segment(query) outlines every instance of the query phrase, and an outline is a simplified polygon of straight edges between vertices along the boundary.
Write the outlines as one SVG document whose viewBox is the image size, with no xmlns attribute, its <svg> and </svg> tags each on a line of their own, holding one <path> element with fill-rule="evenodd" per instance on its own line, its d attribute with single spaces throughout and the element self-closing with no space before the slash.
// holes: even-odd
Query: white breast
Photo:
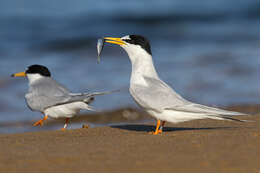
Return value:
<svg viewBox="0 0 260 173">
<path fill-rule="evenodd" d="M 51 107 L 45 110 L 44 113 L 50 117 L 55 118 L 61 118 L 61 117 L 65 118 L 69 118 L 73 117 L 80 112 L 81 109 L 86 109 L 87 106 L 86 103 L 82 102 L 73 102 L 75 103 L 71 103 L 57 106 Z"/>
</svg>

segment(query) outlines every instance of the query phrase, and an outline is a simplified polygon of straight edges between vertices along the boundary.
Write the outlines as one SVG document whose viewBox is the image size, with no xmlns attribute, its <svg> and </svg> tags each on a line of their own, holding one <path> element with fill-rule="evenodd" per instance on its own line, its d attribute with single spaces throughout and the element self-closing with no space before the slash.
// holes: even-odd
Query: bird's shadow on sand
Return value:
<svg viewBox="0 0 260 173">
<path fill-rule="evenodd" d="M 153 131 L 155 130 L 155 126 L 151 125 L 147 125 L 133 124 L 130 124 L 126 125 L 114 125 L 109 127 L 114 128 L 120 129 L 132 131 L 144 132 L 148 132 Z M 195 130 L 209 130 L 226 129 L 233 129 L 237 127 L 210 127 L 198 128 L 194 128 L 178 127 L 164 127 L 163 130 L 165 132 L 178 131 Z"/>
</svg>

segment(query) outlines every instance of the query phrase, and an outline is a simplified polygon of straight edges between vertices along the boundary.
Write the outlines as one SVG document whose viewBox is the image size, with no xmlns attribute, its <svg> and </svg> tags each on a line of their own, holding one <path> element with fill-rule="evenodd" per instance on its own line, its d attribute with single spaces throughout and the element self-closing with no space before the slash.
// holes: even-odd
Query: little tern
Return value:
<svg viewBox="0 0 260 173">
<path fill-rule="evenodd" d="M 148 40 L 142 36 L 138 35 L 128 35 L 120 38 L 108 37 L 104 37 L 104 42 L 120 45 L 127 53 L 132 64 L 132 68 L 129 91 L 135 102 L 149 114 L 157 119 L 156 130 L 152 133 L 156 135 L 162 133 L 165 122 L 177 123 L 192 120 L 209 118 L 210 119 L 222 120 L 243 121 L 231 117 L 234 115 L 247 115 L 242 113 L 224 110 L 193 103 L 185 99 L 178 94 L 169 86 L 163 81 L 159 77 L 157 73 L 153 63 L 151 49 L 150 44 Z"/>
<path fill-rule="evenodd" d="M 94 110 L 89 104 L 94 100 L 94 96 L 108 94 L 112 92 L 105 92 L 83 93 L 72 93 L 66 88 L 62 85 L 58 83 L 53 79 L 51 78 L 51 74 L 47 67 L 40 65 L 30 65 L 25 72 L 23 72 L 12 74 L 12 77 L 27 77 L 29 84 L 29 90 L 27 94 L 26 92 L 25 98 L 28 106 L 32 111 L 36 111 L 40 112 L 44 114 L 44 118 L 38 121 L 33 124 L 34 126 L 43 125 L 43 121 L 49 117 L 54 118 L 66 118 L 66 121 L 62 130 L 66 129 L 69 119 L 73 117 L 81 111 L 79 110 Z"/>
</svg>

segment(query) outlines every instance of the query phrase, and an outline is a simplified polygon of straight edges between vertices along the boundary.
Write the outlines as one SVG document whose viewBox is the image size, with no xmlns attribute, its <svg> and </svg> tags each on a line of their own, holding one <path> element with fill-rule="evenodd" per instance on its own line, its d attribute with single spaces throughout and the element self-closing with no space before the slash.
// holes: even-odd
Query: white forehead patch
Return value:
<svg viewBox="0 0 260 173">
<path fill-rule="evenodd" d="M 129 35 L 125 35 L 127 36 L 121 37 L 122 41 L 124 39 L 130 40 L 130 36 Z"/>
<path fill-rule="evenodd" d="M 34 83 L 34 82 L 43 78 L 45 77 L 39 74 L 27 74 L 27 78 L 28 78 L 30 84 Z"/>
</svg>

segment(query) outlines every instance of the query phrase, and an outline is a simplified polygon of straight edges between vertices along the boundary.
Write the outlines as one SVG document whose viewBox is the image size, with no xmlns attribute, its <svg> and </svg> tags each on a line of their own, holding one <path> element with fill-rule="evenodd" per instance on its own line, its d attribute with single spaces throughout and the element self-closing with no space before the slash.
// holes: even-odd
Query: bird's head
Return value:
<svg viewBox="0 0 260 173">
<path fill-rule="evenodd" d="M 40 65 L 34 64 L 36 65 L 32 65 L 26 68 L 25 72 L 21 72 L 10 75 L 13 77 L 26 77 L 28 78 L 30 82 L 32 82 L 41 78 L 47 77 L 51 77 L 51 74 L 47 67 Z"/>
<path fill-rule="evenodd" d="M 114 44 L 118 44 L 119 45 L 127 52 L 130 57 L 132 56 L 136 56 L 144 54 L 149 54 L 150 56 L 152 55 L 151 50 L 150 44 L 148 40 L 144 37 L 139 35 L 128 35 L 120 38 L 108 37 L 106 37 L 104 38 L 105 42 Z"/>
</svg>

